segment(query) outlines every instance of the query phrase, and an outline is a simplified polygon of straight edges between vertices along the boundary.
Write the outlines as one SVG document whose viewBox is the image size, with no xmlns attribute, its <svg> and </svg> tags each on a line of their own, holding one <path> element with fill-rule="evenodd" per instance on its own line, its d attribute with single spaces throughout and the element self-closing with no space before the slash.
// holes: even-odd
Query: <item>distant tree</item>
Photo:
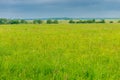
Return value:
<svg viewBox="0 0 120 80">
<path fill-rule="evenodd" d="M 98 21 L 95 23 L 105 23 L 105 22 L 104 18 L 103 20 Z"/>
<path fill-rule="evenodd" d="M 93 21 L 91 20 L 87 20 L 86 23 L 93 23 Z"/>
<path fill-rule="evenodd" d="M 87 23 L 87 21 L 86 20 L 82 20 L 82 23 Z"/>
<path fill-rule="evenodd" d="M 55 20 L 51 23 L 58 24 L 59 23 L 58 20 Z"/>
<path fill-rule="evenodd" d="M 115 23 L 112 21 L 110 21 L 110 23 Z"/>
<path fill-rule="evenodd" d="M 25 20 L 20 20 L 20 23 L 23 24 L 27 24 L 27 21 Z"/>
<path fill-rule="evenodd" d="M 82 20 L 81 23 L 91 23 L 91 21 L 89 20 Z"/>
<path fill-rule="evenodd" d="M 82 22 L 80 21 L 82 20 L 80 20 L 76 22 L 77 24 Z"/>
<path fill-rule="evenodd" d="M 0 24 L 8 24 L 8 22 L 9 20 L 4 18 L 0 18 Z"/>
<path fill-rule="evenodd" d="M 101 19 L 101 23 L 105 23 L 105 22 L 104 18 L 102 21 Z"/>
<path fill-rule="evenodd" d="M 8 23 L 13 24 L 20 24 L 20 21 L 18 20 L 10 20 L 10 22 Z"/>
<path fill-rule="evenodd" d="M 33 20 L 33 24 L 37 24 L 36 20 Z"/>
<path fill-rule="evenodd" d="M 97 21 L 94 19 L 92 20 L 80 20 L 75 23 L 105 23 L 105 20 Z"/>
<path fill-rule="evenodd" d="M 120 20 L 117 22 L 120 23 Z"/>
<path fill-rule="evenodd" d="M 76 22 L 77 24 L 82 23 L 84 22 L 81 20 L 80 20 Z"/>
<path fill-rule="evenodd" d="M 91 21 L 94 23 L 96 23 L 96 20 L 94 19 Z"/>
<path fill-rule="evenodd" d="M 42 20 L 38 20 L 38 23 L 41 24 L 44 22 Z"/>
<path fill-rule="evenodd" d="M 69 23 L 73 23 L 72 24 L 76 22 L 72 20 L 70 20 Z"/>
<path fill-rule="evenodd" d="M 46 23 L 48 24 L 52 24 L 53 23 L 52 20 L 49 19 L 49 21 L 48 19 Z"/>
<path fill-rule="evenodd" d="M 95 23 L 95 19 L 91 20 L 88 20 L 84 23 Z"/>
<path fill-rule="evenodd" d="M 34 20 L 33 23 L 36 24 L 42 24 L 42 20 Z"/>
</svg>

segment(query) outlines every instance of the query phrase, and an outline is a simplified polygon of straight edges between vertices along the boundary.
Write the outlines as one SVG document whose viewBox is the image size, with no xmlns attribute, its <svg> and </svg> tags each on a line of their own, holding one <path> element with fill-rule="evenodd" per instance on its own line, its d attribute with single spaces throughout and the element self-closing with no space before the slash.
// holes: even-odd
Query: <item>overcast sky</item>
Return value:
<svg viewBox="0 0 120 80">
<path fill-rule="evenodd" d="M 120 0 L 0 0 L 0 17 L 5 18 L 39 18 L 56 17 L 72 17 L 89 18 L 120 18 Z"/>
</svg>

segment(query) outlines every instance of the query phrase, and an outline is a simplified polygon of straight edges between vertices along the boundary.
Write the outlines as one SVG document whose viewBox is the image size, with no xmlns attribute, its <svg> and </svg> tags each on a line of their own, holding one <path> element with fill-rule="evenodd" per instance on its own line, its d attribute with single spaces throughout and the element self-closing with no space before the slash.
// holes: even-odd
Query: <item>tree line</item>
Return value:
<svg viewBox="0 0 120 80">
<path fill-rule="evenodd" d="M 25 20 L 23 20 L 11 19 L 0 18 L 0 24 L 21 24 L 19 23 L 24 24 L 29 23 Z"/>
<path fill-rule="evenodd" d="M 41 24 L 45 22 L 43 20 L 35 19 L 37 20 L 31 20 L 17 19 L 10 19 L 0 18 L 0 24 Z M 60 22 L 57 20 L 50 20 L 50 19 L 46 21 L 47 24 L 58 24 Z"/>
<path fill-rule="evenodd" d="M 104 19 L 102 20 L 97 21 L 94 19 L 92 20 L 81 20 L 77 21 L 73 20 L 70 20 L 69 23 L 73 24 L 77 23 L 75 24 L 84 23 L 106 23 Z"/>
<path fill-rule="evenodd" d="M 31 20 L 17 19 L 10 19 L 0 18 L 0 24 L 44 24 L 42 23 L 51 24 L 57 24 L 61 23 L 57 20 L 51 20 L 51 19 L 44 21 L 46 20 L 41 20 L 37 19 L 35 20 Z M 69 20 L 68 23 L 73 24 L 87 23 L 105 23 L 107 22 L 103 19 L 104 20 L 98 20 L 92 19 L 94 20 Z M 109 21 L 109 23 L 115 23 L 113 21 Z M 120 23 L 120 21 L 117 22 Z"/>
</svg>

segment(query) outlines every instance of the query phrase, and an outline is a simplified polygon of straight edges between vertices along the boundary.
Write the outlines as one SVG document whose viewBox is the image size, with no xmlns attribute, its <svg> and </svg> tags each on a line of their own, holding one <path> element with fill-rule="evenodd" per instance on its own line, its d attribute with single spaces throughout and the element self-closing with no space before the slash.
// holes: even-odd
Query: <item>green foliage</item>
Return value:
<svg viewBox="0 0 120 80">
<path fill-rule="evenodd" d="M 18 20 L 10 20 L 10 22 L 8 23 L 13 24 L 20 24 L 20 21 Z"/>
<path fill-rule="evenodd" d="M 82 22 L 84 21 L 80 20 L 75 23 L 84 23 Z"/>
<path fill-rule="evenodd" d="M 4 18 L 0 18 L 0 24 L 8 24 L 9 20 Z"/>
<path fill-rule="evenodd" d="M 120 20 L 117 22 L 120 23 Z"/>
<path fill-rule="evenodd" d="M 48 19 L 46 23 L 48 24 L 52 24 L 53 23 L 52 20 L 49 19 L 49 21 Z"/>
<path fill-rule="evenodd" d="M 101 20 L 101 23 L 105 23 L 105 20 Z"/>
<path fill-rule="evenodd" d="M 70 20 L 69 23 L 73 23 L 72 24 L 76 22 L 72 20 Z"/>
<path fill-rule="evenodd" d="M 0 18 L 0 24 L 26 24 L 29 23 L 25 20 L 15 19 L 10 19 Z"/>
<path fill-rule="evenodd" d="M 105 20 L 99 20 L 101 21 L 97 21 L 96 23 L 106 23 Z"/>
<path fill-rule="evenodd" d="M 41 20 L 34 20 L 33 23 L 36 24 L 42 24 L 44 22 Z"/>
<path fill-rule="evenodd" d="M 58 24 L 59 23 L 58 20 L 54 20 L 53 22 L 54 24 Z"/>
<path fill-rule="evenodd" d="M 95 23 L 95 19 L 91 20 L 87 20 L 82 23 Z"/>
<path fill-rule="evenodd" d="M 20 19 L 20 23 L 23 24 L 27 24 L 28 22 L 27 21 L 22 19 L 21 21 Z"/>
<path fill-rule="evenodd" d="M 60 22 L 57 20 L 50 20 L 50 19 L 45 22 L 48 24 L 58 24 Z"/>
<path fill-rule="evenodd" d="M 105 23 L 105 20 L 96 21 L 95 19 L 91 20 L 82 20 L 76 21 L 70 20 L 69 23 L 78 23 L 76 24 L 82 23 L 86 23 L 84 24 L 89 23 Z"/>
<path fill-rule="evenodd" d="M 115 23 L 112 21 L 110 21 L 110 23 Z"/>
<path fill-rule="evenodd" d="M 44 22 L 41 20 L 32 20 L 32 21 L 17 19 L 19 20 L 14 19 L 10 20 L 12 19 L 8 19 L 0 18 L 0 24 L 28 24 L 30 23 L 33 24 L 31 23 L 36 24 L 41 24 Z M 95 19 L 91 20 L 78 20 L 80 21 L 74 20 L 69 20 L 69 22 L 67 23 L 73 24 L 86 23 L 84 24 L 89 23 L 105 23 L 105 20 L 96 21 Z M 52 20 L 50 19 L 46 21 L 46 24 L 59 24 L 59 21 L 57 20 Z M 67 22 L 67 21 L 66 20 L 66 22 Z"/>
</svg>

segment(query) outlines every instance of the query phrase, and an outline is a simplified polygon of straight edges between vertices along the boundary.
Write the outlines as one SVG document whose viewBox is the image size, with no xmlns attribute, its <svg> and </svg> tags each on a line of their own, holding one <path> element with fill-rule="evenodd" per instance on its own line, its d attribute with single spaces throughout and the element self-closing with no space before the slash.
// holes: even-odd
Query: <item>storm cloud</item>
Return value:
<svg viewBox="0 0 120 80">
<path fill-rule="evenodd" d="M 118 0 L 0 0 L 0 17 L 11 18 L 35 18 L 52 17 L 74 17 L 91 18 L 101 17 L 100 18 L 108 17 L 112 18 L 113 17 L 120 17 L 120 1 Z"/>
</svg>

